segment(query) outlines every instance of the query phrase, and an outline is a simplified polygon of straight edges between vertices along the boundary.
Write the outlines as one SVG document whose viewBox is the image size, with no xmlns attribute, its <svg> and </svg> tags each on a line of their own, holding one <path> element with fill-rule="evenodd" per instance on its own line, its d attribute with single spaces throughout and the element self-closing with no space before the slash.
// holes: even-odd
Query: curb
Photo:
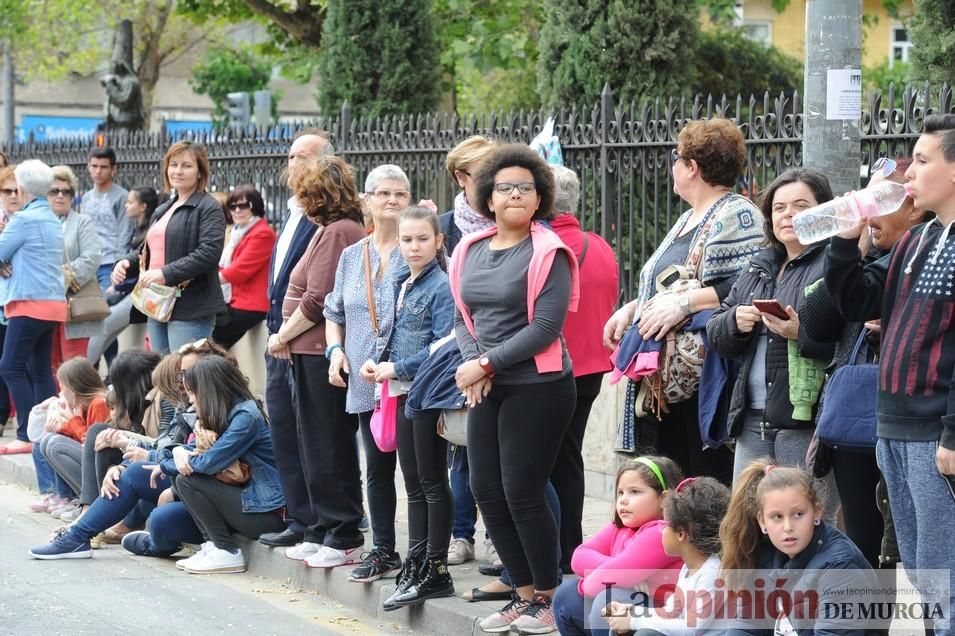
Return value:
<svg viewBox="0 0 955 636">
<path fill-rule="evenodd" d="M 468 634 L 479 636 L 485 634 L 477 624 L 492 611 L 486 604 L 469 603 L 457 597 L 428 600 L 424 605 L 387 612 L 382 609 L 382 603 L 394 589 L 394 579 L 390 578 L 368 584 L 361 584 L 348 581 L 349 566 L 324 570 L 308 568 L 303 563 L 286 558 L 280 548 L 271 548 L 242 537 L 236 537 L 248 562 L 247 574 L 284 581 L 300 589 L 316 593 L 366 615 L 377 621 L 392 625 L 395 632 L 408 630 L 416 634 Z M 36 491 L 36 479 L 31 454 L 0 456 L 0 481 L 12 484 Z"/>
</svg>

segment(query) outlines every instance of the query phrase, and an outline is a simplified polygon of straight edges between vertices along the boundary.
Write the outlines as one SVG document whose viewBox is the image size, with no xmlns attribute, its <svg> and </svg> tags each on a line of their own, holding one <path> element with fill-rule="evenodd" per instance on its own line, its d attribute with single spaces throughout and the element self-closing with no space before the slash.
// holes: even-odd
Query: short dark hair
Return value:
<svg viewBox="0 0 955 636">
<path fill-rule="evenodd" d="M 495 149 L 482 164 L 475 178 L 477 191 L 477 201 L 470 202 L 480 214 L 492 220 L 496 217 L 488 205 L 494 190 L 496 175 L 501 170 L 512 167 L 526 168 L 532 174 L 537 194 L 542 198 L 537 211 L 533 215 L 532 220 L 552 219 L 556 189 L 553 174 L 545 161 L 527 145 L 517 144 L 508 144 Z"/>
<path fill-rule="evenodd" d="M 94 158 L 106 159 L 110 162 L 111 166 L 115 166 L 117 163 L 117 156 L 112 148 L 104 146 L 105 147 L 95 147 L 91 149 L 88 155 L 88 160 Z"/>
<path fill-rule="evenodd" d="M 231 208 L 233 204 L 244 199 L 251 204 L 251 209 L 254 215 L 261 217 L 265 215 L 265 209 L 262 197 L 258 190 L 252 184 L 243 184 L 235 188 L 228 196 L 226 206 Z"/>
<path fill-rule="evenodd" d="M 669 527 L 676 531 L 683 531 L 688 534 L 690 543 L 703 554 L 710 555 L 718 554 L 721 550 L 719 530 L 729 504 L 731 493 L 727 487 L 712 477 L 700 477 L 695 479 L 678 490 L 671 493 L 663 502 L 664 516 Z"/>
<path fill-rule="evenodd" d="M 936 135 L 939 139 L 945 160 L 948 162 L 955 162 L 955 114 L 935 114 L 927 116 L 924 121 L 924 133 Z"/>
<path fill-rule="evenodd" d="M 759 197 L 759 205 L 764 221 L 764 231 L 767 243 L 778 255 L 785 257 L 786 248 L 773 234 L 772 210 L 775 193 L 780 187 L 794 183 L 805 183 L 813 193 L 817 204 L 824 203 L 833 199 L 832 189 L 826 176 L 819 171 L 812 168 L 791 168 L 772 181 Z"/>
<path fill-rule="evenodd" d="M 688 163 L 691 159 L 696 161 L 701 173 L 702 178 L 707 184 L 733 188 L 743 174 L 746 163 L 745 145 L 744 138 L 738 126 L 728 119 L 721 118 L 691 121 L 679 132 L 677 149 L 681 159 Z"/>
</svg>

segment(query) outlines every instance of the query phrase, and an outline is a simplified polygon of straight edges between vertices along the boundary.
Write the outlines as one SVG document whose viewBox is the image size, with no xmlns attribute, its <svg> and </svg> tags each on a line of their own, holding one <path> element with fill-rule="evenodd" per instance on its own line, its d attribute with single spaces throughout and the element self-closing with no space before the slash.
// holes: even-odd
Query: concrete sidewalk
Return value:
<svg viewBox="0 0 955 636">
<path fill-rule="evenodd" d="M 314 570 L 285 557 L 282 549 L 268 548 L 252 541 L 243 540 L 242 547 L 248 562 L 247 578 L 251 587 L 254 575 L 277 579 L 306 591 L 313 591 L 390 626 L 389 633 L 440 634 L 444 635 L 483 634 L 477 625 L 480 620 L 503 606 L 504 602 L 469 603 L 458 596 L 450 598 L 430 600 L 421 606 L 384 612 L 380 606 L 394 588 L 394 578 L 367 584 L 360 584 L 347 581 L 350 566 L 328 570 Z M 0 456 L 0 480 L 32 490 L 36 489 L 35 469 L 30 455 Z M 492 581 L 478 572 L 478 565 L 482 563 L 484 528 L 479 518 L 477 534 L 477 560 L 449 568 L 458 594 Z M 589 498 L 585 502 L 583 525 L 585 537 L 595 533 L 611 519 L 611 504 L 606 501 Z M 396 526 L 398 550 L 403 556 L 407 548 L 407 502 L 399 469 L 396 476 L 398 495 Z M 123 550 L 118 546 L 105 546 L 105 550 Z M 366 540 L 366 550 L 371 546 L 370 532 Z M 40 542 L 47 537 L 36 537 Z"/>
</svg>

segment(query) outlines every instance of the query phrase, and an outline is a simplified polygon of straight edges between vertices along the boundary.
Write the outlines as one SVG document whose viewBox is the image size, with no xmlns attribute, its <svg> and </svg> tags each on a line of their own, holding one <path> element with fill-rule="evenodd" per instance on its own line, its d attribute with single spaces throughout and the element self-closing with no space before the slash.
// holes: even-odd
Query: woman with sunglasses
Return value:
<svg viewBox="0 0 955 636">
<path fill-rule="evenodd" d="M 54 180 L 47 197 L 51 209 L 62 222 L 64 247 L 63 271 L 67 287 L 76 290 L 95 279 L 101 256 L 101 246 L 92 218 L 75 210 L 73 205 L 79 182 L 72 170 L 64 165 L 53 166 Z M 54 374 L 62 363 L 74 357 L 83 357 L 87 355 L 89 341 L 92 336 L 101 335 L 104 330 L 104 320 L 70 321 L 58 324 L 53 337 L 52 366 Z"/>
<path fill-rule="evenodd" d="M 161 322 L 149 317 L 147 325 L 151 349 L 165 353 L 182 345 L 212 335 L 216 315 L 225 310 L 218 278 L 218 262 L 224 246 L 225 224 L 222 208 L 206 190 L 210 177 L 210 165 L 205 147 L 190 141 L 180 141 L 169 147 L 162 163 L 164 187 L 174 193 L 172 199 L 158 208 L 153 216 L 142 253 L 146 271 L 140 272 L 140 253 L 134 253 L 116 263 L 112 276 L 113 285 L 121 284 L 128 276 L 139 274 L 139 284 L 146 286 L 154 284 L 179 287 L 181 291 L 168 322 Z"/>
<path fill-rule="evenodd" d="M 265 319 L 269 305 L 267 290 L 270 258 L 276 239 L 275 233 L 264 218 L 265 210 L 261 194 L 251 185 L 241 185 L 229 194 L 226 206 L 232 217 L 233 225 L 219 262 L 219 278 L 224 299 L 227 305 L 226 314 L 218 318 L 213 338 L 227 349 L 231 349 L 248 331 Z"/>
<path fill-rule="evenodd" d="M 626 304 L 613 315 L 604 328 L 604 345 L 612 349 L 618 345 L 627 329 L 633 325 L 645 341 L 661 341 L 679 324 L 701 312 L 716 309 L 729 293 L 738 275 L 763 245 L 764 234 L 760 211 L 749 199 L 733 193 L 733 188 L 744 172 L 746 157 L 743 135 L 734 123 L 725 118 L 691 122 L 680 132 L 671 157 L 674 192 L 690 206 L 677 220 L 641 270 L 637 298 Z M 686 474 L 714 477 L 729 485 L 732 475 L 733 453 L 727 446 L 705 449 L 700 432 L 699 391 L 685 400 L 668 404 L 657 415 L 649 414 L 636 421 L 633 409 L 627 411 L 615 444 L 618 449 L 633 452 L 639 447 L 653 447 L 657 453 L 674 459 Z M 693 270 L 689 274 L 700 282 L 701 287 L 684 294 L 657 295 L 657 285 L 672 266 Z M 630 381 L 627 396 L 637 396 L 638 384 Z"/>
</svg>

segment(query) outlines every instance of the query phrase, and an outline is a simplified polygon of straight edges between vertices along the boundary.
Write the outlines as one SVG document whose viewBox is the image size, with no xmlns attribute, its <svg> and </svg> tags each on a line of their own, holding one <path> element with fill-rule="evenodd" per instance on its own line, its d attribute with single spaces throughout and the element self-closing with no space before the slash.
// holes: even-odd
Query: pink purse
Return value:
<svg viewBox="0 0 955 636">
<path fill-rule="evenodd" d="M 383 452 L 394 452 L 397 448 L 396 422 L 398 398 L 390 396 L 388 389 L 388 379 L 382 383 L 382 393 L 380 401 L 377 403 L 370 420 L 370 429 L 379 450 Z"/>
</svg>

